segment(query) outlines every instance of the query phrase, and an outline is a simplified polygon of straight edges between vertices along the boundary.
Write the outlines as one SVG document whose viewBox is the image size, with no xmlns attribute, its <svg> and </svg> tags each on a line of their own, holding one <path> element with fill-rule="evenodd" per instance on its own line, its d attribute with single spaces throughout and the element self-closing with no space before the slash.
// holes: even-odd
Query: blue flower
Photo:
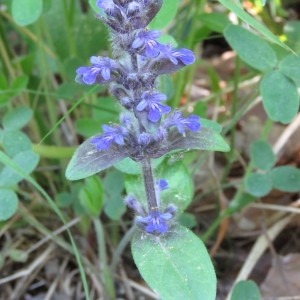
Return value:
<svg viewBox="0 0 300 300">
<path fill-rule="evenodd" d="M 152 122 L 156 122 L 160 119 L 161 115 L 167 113 L 171 111 L 171 107 L 163 105 L 159 102 L 164 101 L 168 98 L 164 94 L 155 92 L 153 93 L 146 91 L 148 92 L 143 92 L 142 96 L 142 100 L 140 101 L 136 107 L 137 110 L 140 111 L 148 110 L 148 119 Z"/>
<path fill-rule="evenodd" d="M 167 232 L 168 228 L 167 224 L 166 226 L 166 221 L 170 220 L 173 216 L 171 212 L 160 213 L 158 207 L 152 207 L 148 216 L 144 217 L 139 216 L 135 218 L 137 223 L 138 224 L 142 225 L 147 232 L 152 233 L 156 232 L 157 233 L 163 233 Z"/>
<path fill-rule="evenodd" d="M 177 111 L 166 119 L 165 120 L 163 124 L 164 127 L 167 128 L 174 126 L 176 126 L 178 130 L 180 133 L 184 134 L 185 130 L 185 127 L 194 132 L 198 131 L 201 127 L 200 122 L 200 117 L 195 115 L 190 115 L 189 117 L 185 118 L 182 117 L 182 113 L 178 111 Z"/>
<path fill-rule="evenodd" d="M 184 48 L 179 49 L 177 50 L 173 48 L 171 44 L 167 44 L 169 45 L 160 45 L 160 54 L 159 58 L 164 58 L 168 59 L 175 65 L 177 65 L 179 59 L 184 65 L 188 65 L 194 63 L 195 59 L 195 57 L 192 51 L 188 49 Z"/>
<path fill-rule="evenodd" d="M 118 67 L 117 63 L 113 60 L 112 60 L 107 57 L 105 58 L 93 56 L 90 58 L 90 62 L 94 65 L 89 67 L 82 66 L 84 67 L 79 67 L 76 71 L 76 73 L 82 76 L 82 81 L 87 84 L 94 84 L 99 74 L 103 77 L 104 80 L 109 80 L 111 76 L 111 71 L 114 70 L 118 69 Z"/>
<path fill-rule="evenodd" d="M 140 48 L 145 49 L 145 55 L 148 57 L 154 57 L 158 55 L 160 51 L 159 49 L 160 45 L 155 39 L 159 37 L 160 35 L 160 31 L 156 30 L 146 31 L 147 30 L 143 30 L 139 31 L 134 40 L 132 44 L 132 49 L 136 49 Z"/>
<path fill-rule="evenodd" d="M 114 4 L 112 0 L 97 0 L 96 5 L 99 8 L 103 9 L 104 12 L 109 15 L 113 16 L 115 13 L 117 9 L 116 5 Z"/>
<path fill-rule="evenodd" d="M 126 135 L 126 129 L 121 126 L 117 125 L 114 127 L 106 125 L 102 126 L 104 134 L 105 135 L 91 139 L 91 143 L 95 145 L 95 147 L 99 150 L 105 150 L 109 148 L 112 142 L 114 142 L 119 145 L 124 145 L 124 139 Z"/>
<path fill-rule="evenodd" d="M 162 190 L 168 189 L 168 182 L 164 179 L 158 179 L 160 180 L 156 180 L 156 184 L 159 189 L 159 191 L 164 191 Z"/>
</svg>

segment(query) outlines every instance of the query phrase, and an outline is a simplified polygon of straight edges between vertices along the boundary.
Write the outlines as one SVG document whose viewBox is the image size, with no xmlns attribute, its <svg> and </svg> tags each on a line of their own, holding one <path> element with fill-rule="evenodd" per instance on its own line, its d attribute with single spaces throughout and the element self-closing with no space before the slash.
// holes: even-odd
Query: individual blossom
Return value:
<svg viewBox="0 0 300 300">
<path fill-rule="evenodd" d="M 200 122 L 200 117 L 195 115 L 191 115 L 186 118 L 182 118 L 182 113 L 178 111 L 177 111 L 164 120 L 163 126 L 166 128 L 173 127 L 171 126 L 176 126 L 179 132 L 183 134 L 184 134 L 186 128 L 194 132 L 198 131 L 201 127 Z"/>
<path fill-rule="evenodd" d="M 147 110 L 148 112 L 148 120 L 152 122 L 156 122 L 160 119 L 161 115 L 167 113 L 171 111 L 171 107 L 161 104 L 160 102 L 167 100 L 167 96 L 161 93 L 154 92 L 152 93 L 147 91 L 142 93 L 142 100 L 140 101 L 136 107 L 137 111 L 142 111 Z"/>
<path fill-rule="evenodd" d="M 90 62 L 94 65 L 90 66 L 86 67 L 87 66 L 79 67 L 76 71 L 76 73 L 81 76 L 81 79 L 84 83 L 89 84 L 93 84 L 96 82 L 97 78 L 98 75 L 102 76 L 102 78 L 106 81 L 110 79 L 111 75 L 111 71 L 118 69 L 118 65 L 115 61 L 110 59 L 111 58 L 105 57 L 106 58 L 93 56 L 90 58 Z"/>
<path fill-rule="evenodd" d="M 194 63 L 195 59 L 195 57 L 192 51 L 188 49 L 184 48 L 178 49 L 174 49 L 172 45 L 170 44 L 166 44 L 168 45 L 160 45 L 160 48 L 159 46 L 160 52 L 159 59 L 164 58 L 168 59 L 175 65 L 177 65 L 180 60 L 184 65 L 188 65 Z"/>
<path fill-rule="evenodd" d="M 136 219 L 137 224 L 143 227 L 146 232 L 151 233 L 164 233 L 168 231 L 168 227 L 165 221 L 169 221 L 173 217 L 172 213 L 168 212 L 161 213 L 158 208 L 159 207 L 152 207 L 149 215 L 145 217 L 137 216 Z"/>
<path fill-rule="evenodd" d="M 164 190 L 168 189 L 168 182 L 164 179 L 158 179 L 156 182 L 156 186 L 157 186 L 160 192 Z"/>
<path fill-rule="evenodd" d="M 112 142 L 113 142 L 119 145 L 124 145 L 124 139 L 126 135 L 127 132 L 125 128 L 119 125 L 113 126 L 104 125 L 102 126 L 104 134 L 105 135 L 99 136 L 101 137 L 96 137 L 91 140 L 91 143 L 95 145 L 95 147 L 99 150 L 105 150 L 109 148 Z"/>
<path fill-rule="evenodd" d="M 160 35 L 160 31 L 156 30 L 146 31 L 147 30 L 143 30 L 139 31 L 134 40 L 131 47 L 134 49 L 144 49 L 145 51 L 145 55 L 148 57 L 154 57 L 158 55 L 160 50 L 159 49 L 159 45 L 160 45 L 155 39 L 159 37 Z"/>
</svg>

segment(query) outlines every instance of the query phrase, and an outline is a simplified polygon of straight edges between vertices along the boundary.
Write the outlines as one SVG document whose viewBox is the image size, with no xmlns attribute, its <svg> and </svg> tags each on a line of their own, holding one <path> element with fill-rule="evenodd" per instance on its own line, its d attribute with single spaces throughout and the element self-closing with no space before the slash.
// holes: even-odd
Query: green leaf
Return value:
<svg viewBox="0 0 300 300">
<path fill-rule="evenodd" d="M 211 12 L 213 13 L 205 13 L 201 14 L 198 16 L 201 23 L 208 27 L 210 29 L 215 32 L 222 33 L 223 33 L 225 27 L 229 25 L 230 23 L 226 14 Z"/>
<path fill-rule="evenodd" d="M 256 167 L 262 170 L 266 171 L 270 169 L 275 165 L 276 159 L 276 158 L 273 152 L 272 148 L 268 142 L 261 140 L 257 141 L 254 141 L 250 146 L 250 153 L 251 159 L 255 166 Z"/>
<path fill-rule="evenodd" d="M 74 201 L 73 202 L 73 197 L 71 193 L 66 192 L 62 192 L 60 193 L 55 195 L 55 200 L 58 206 L 58 207 L 62 208 L 69 207 Z"/>
<path fill-rule="evenodd" d="M 96 121 L 92 119 L 84 118 L 85 119 L 80 119 L 76 120 L 75 126 L 78 133 L 86 137 L 92 136 L 99 132 L 99 122 Z"/>
<path fill-rule="evenodd" d="M 11 249 L 8 251 L 8 255 L 13 261 L 25 263 L 28 259 L 29 258 L 29 254 L 26 251 L 17 249 Z"/>
<path fill-rule="evenodd" d="M 275 67 L 277 62 L 276 54 L 268 43 L 258 36 L 246 29 L 238 25 L 233 25 L 231 24 L 225 29 L 224 34 L 226 39 L 230 45 L 245 62 L 254 68 L 261 71 L 266 71 L 271 69 Z"/>
<path fill-rule="evenodd" d="M 218 123 L 211 120 L 206 119 L 202 118 L 200 120 L 200 124 L 204 127 L 209 129 L 217 133 L 221 133 L 222 131 L 222 126 Z"/>
<path fill-rule="evenodd" d="M 115 144 L 110 145 L 109 151 L 96 149 L 94 145 L 90 142 L 94 138 L 99 136 L 97 135 L 87 140 L 77 148 L 66 170 L 66 178 L 69 180 L 77 180 L 85 178 L 93 175 L 103 170 L 112 166 L 127 157 L 128 155 L 119 145 Z"/>
<path fill-rule="evenodd" d="M 190 203 L 192 199 L 194 190 L 193 187 L 193 183 L 189 172 L 185 165 L 180 161 L 178 161 L 170 165 L 166 162 L 159 166 L 156 172 L 156 178 L 161 178 L 165 179 L 168 183 L 169 188 L 165 190 L 160 193 L 160 200 L 163 206 L 166 206 L 171 203 L 177 206 L 180 211 L 183 211 Z M 139 176 L 126 175 L 125 180 L 125 188 L 127 194 L 132 194 L 142 203 L 144 207 L 147 207 L 147 204 L 144 186 L 142 178 Z"/>
<path fill-rule="evenodd" d="M 272 189 L 272 181 L 269 175 L 267 174 L 253 173 L 246 177 L 245 178 L 245 187 L 248 193 L 256 197 L 262 197 L 268 194 Z"/>
<path fill-rule="evenodd" d="M 300 21 L 290 21 L 285 23 L 283 30 L 287 38 L 287 44 L 293 49 L 297 52 L 300 50 Z"/>
<path fill-rule="evenodd" d="M 294 82 L 281 73 L 279 70 L 274 70 L 264 76 L 260 83 L 260 90 L 264 107 L 268 115 L 273 121 L 277 121 L 286 124 L 290 122 L 296 115 L 298 111 L 299 107 L 299 98 L 297 88 Z"/>
<path fill-rule="evenodd" d="M 259 289 L 255 283 L 251 280 L 247 280 L 245 281 L 241 281 L 235 284 L 235 285 L 232 292 L 231 299 L 232 300 L 261 300 L 261 297 Z"/>
<path fill-rule="evenodd" d="M 156 169 L 157 178 L 161 178 L 165 179 L 168 183 L 169 188 L 163 191 L 160 196 L 162 203 L 166 204 L 172 203 L 178 207 L 178 209 L 182 211 L 186 209 L 191 202 L 193 197 L 194 191 L 193 183 L 192 178 L 189 171 L 182 161 L 178 161 L 172 164 L 165 162 L 159 166 L 157 170 Z"/>
<path fill-rule="evenodd" d="M 249 14 L 245 11 L 244 12 L 243 8 L 232 2 L 228 0 L 220 0 L 218 1 L 234 13 L 242 20 L 251 26 L 255 29 L 261 34 L 263 35 L 270 41 L 277 44 L 283 48 L 291 52 L 293 52 L 294 51 L 285 44 L 274 34 L 266 27 L 262 24 L 260 23 Z"/>
<path fill-rule="evenodd" d="M 284 75 L 293 80 L 298 84 L 300 83 L 300 71 L 299 73 L 300 67 L 300 57 L 295 55 L 288 55 L 281 61 L 279 65 L 279 69 Z"/>
<path fill-rule="evenodd" d="M 168 25 L 174 18 L 177 12 L 179 4 L 179 0 L 164 0 L 162 6 L 160 10 L 155 17 L 150 23 L 148 27 L 152 29 L 161 29 Z"/>
<path fill-rule="evenodd" d="M 19 129 L 26 125 L 32 117 L 33 113 L 31 109 L 24 107 L 21 106 L 11 111 L 5 115 L 4 115 L 2 123 L 4 129 L 14 130 Z"/>
<path fill-rule="evenodd" d="M 87 178 L 85 181 L 85 186 L 80 190 L 79 195 L 80 202 L 84 208 L 87 213 L 93 217 L 98 217 L 101 212 L 103 203 L 103 199 L 104 193 L 102 183 L 98 176 L 94 176 Z"/>
<path fill-rule="evenodd" d="M 186 299 L 201 300 L 215 300 L 216 294 L 216 277 L 213 265 L 206 249 L 201 240 L 190 231 L 182 226 L 176 225 L 170 231 L 163 235 L 157 236 L 141 232 L 137 232 L 134 237 L 132 243 L 132 252 L 135 263 L 144 279 L 151 288 L 159 295 L 162 300 Z"/>
<path fill-rule="evenodd" d="M 16 130 L 10 131 L 12 130 L 4 130 L 3 133 L 2 141 L 2 145 L 4 149 L 9 156 L 13 157 L 19 153 L 24 151 L 31 150 L 32 146 L 31 147 L 31 142 L 29 139 L 23 132 Z"/>
<path fill-rule="evenodd" d="M 291 192 L 296 192 L 300 191 L 300 169 L 290 166 L 282 166 L 274 168 L 271 172 L 271 175 L 273 183 L 274 188 L 275 188 L 282 191 Z"/>
<path fill-rule="evenodd" d="M 124 174 L 116 170 L 113 170 L 107 174 L 103 181 L 104 189 L 105 193 L 104 200 L 105 198 L 104 205 L 104 212 L 110 219 L 115 220 L 119 220 L 122 214 L 125 212 L 126 208 L 124 201 L 123 191 L 124 189 Z"/>
<path fill-rule="evenodd" d="M 41 0 L 12 0 L 12 15 L 16 23 L 21 26 L 25 26 L 31 24 L 36 21 L 39 17 L 42 11 L 43 7 L 43 1 Z"/>
<path fill-rule="evenodd" d="M 5 189 L 0 189 L 0 221 L 4 221 L 8 219 L 14 215 L 17 209 L 18 204 L 18 200 L 17 196 L 13 191 Z"/>
<path fill-rule="evenodd" d="M 177 219 L 182 226 L 190 228 L 195 227 L 198 223 L 196 219 L 195 215 L 194 215 L 190 213 L 185 213 L 187 212 L 180 214 Z"/>
<path fill-rule="evenodd" d="M 121 161 L 115 164 L 114 165 L 115 168 L 124 173 L 134 175 L 141 174 L 141 167 L 140 163 L 136 162 L 129 158 L 126 158 Z M 160 163 L 164 160 L 164 157 L 161 157 L 157 159 L 153 159 L 153 167 L 154 169 L 158 167 Z"/>
<path fill-rule="evenodd" d="M 13 161 L 27 174 L 29 174 L 34 170 L 37 165 L 39 161 L 39 156 L 31 150 L 26 150 L 28 151 L 24 151 L 17 154 L 13 157 Z M 21 175 L 11 168 L 7 166 L 0 172 L 0 186 L 10 186 L 15 184 L 22 180 L 23 178 Z"/>
</svg>

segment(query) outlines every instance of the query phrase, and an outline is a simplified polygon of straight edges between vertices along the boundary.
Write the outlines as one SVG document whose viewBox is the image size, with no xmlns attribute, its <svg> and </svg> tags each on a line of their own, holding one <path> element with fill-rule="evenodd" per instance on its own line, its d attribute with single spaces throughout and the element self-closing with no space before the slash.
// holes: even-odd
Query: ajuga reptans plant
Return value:
<svg viewBox="0 0 300 300">
<path fill-rule="evenodd" d="M 158 235 L 167 232 L 172 224 L 172 220 L 177 209 L 172 203 L 172 199 L 162 208 L 159 200 L 161 191 L 168 188 L 168 184 L 164 178 L 153 178 L 152 160 L 163 156 L 168 153 L 180 150 L 198 149 L 226 151 L 223 140 L 217 137 L 214 132 L 201 126 L 200 118 L 194 114 L 184 118 L 180 111 L 173 110 L 165 103 L 167 96 L 157 90 L 157 79 L 159 75 L 172 73 L 191 64 L 196 60 L 192 51 L 184 48 L 176 49 L 170 44 L 163 44 L 158 41 L 161 33 L 157 30 L 148 30 L 147 26 L 159 11 L 162 5 L 162 0 L 98 0 L 96 4 L 103 12 L 97 17 L 106 24 L 110 32 L 113 52 L 113 58 L 98 56 L 91 56 L 90 61 L 91 65 L 79 67 L 77 71 L 76 81 L 83 84 L 104 84 L 109 86 L 109 90 L 121 106 L 120 123 L 116 124 L 103 125 L 103 132 L 87 140 L 78 148 L 69 165 L 66 173 L 67 179 L 74 180 L 84 178 L 111 166 L 124 159 L 129 158 L 140 164 L 148 206 L 144 208 L 134 195 L 128 195 L 125 199 L 125 204 L 136 212 L 135 223 L 146 232 Z M 222 144 L 218 150 L 218 144 Z"/>
</svg>

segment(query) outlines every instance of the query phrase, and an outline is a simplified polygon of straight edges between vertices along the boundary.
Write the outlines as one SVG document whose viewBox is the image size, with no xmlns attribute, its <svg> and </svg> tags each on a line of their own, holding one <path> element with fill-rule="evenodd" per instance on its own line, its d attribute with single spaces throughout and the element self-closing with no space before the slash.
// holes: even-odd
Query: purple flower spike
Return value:
<svg viewBox="0 0 300 300">
<path fill-rule="evenodd" d="M 179 132 L 183 134 L 184 134 L 185 130 L 185 127 L 194 132 L 198 131 L 201 127 L 200 122 L 200 117 L 195 115 L 190 115 L 189 117 L 185 118 L 182 117 L 182 113 L 178 111 L 172 115 L 167 118 L 164 122 L 164 127 L 168 128 L 174 126 L 176 126 Z"/>
<path fill-rule="evenodd" d="M 160 48 L 160 57 L 166 58 L 170 60 L 174 65 L 177 65 L 179 59 L 184 65 L 188 65 L 194 63 L 195 59 L 195 57 L 192 51 L 188 49 L 184 48 L 179 49 L 177 50 L 173 48 L 171 44 L 167 44 L 169 45 L 161 45 Z"/>
<path fill-rule="evenodd" d="M 139 31 L 134 40 L 132 44 L 132 48 L 135 49 L 141 48 L 145 48 L 145 55 L 148 57 L 154 57 L 158 55 L 160 51 L 159 48 L 160 45 L 155 39 L 159 37 L 160 35 L 160 31 L 156 30 L 149 31 L 141 30 L 143 31 Z"/>
<path fill-rule="evenodd" d="M 142 96 L 142 100 L 139 103 L 136 108 L 138 111 L 142 111 L 147 109 L 149 111 L 148 115 L 148 119 L 152 122 L 156 122 L 160 119 L 161 115 L 167 113 L 171 111 L 171 107 L 163 105 L 159 102 L 164 101 L 167 99 L 166 95 L 159 93 L 154 92 L 154 93 L 147 92 L 143 92 Z"/>
<path fill-rule="evenodd" d="M 94 65 L 93 66 L 87 67 L 79 67 L 76 71 L 77 74 L 82 75 L 82 81 L 87 84 L 94 84 L 98 76 L 100 73 L 104 80 L 109 80 L 111 76 L 111 71 L 117 69 L 118 67 L 117 63 L 115 61 L 108 58 L 105 58 L 93 56 L 90 58 L 90 62 Z"/>
<path fill-rule="evenodd" d="M 112 0 L 97 0 L 96 5 L 99 8 L 103 9 L 103 11 L 109 15 L 113 16 L 115 13 L 117 9 L 116 5 L 114 4 Z"/>
<path fill-rule="evenodd" d="M 114 127 L 106 125 L 102 126 L 104 134 L 105 135 L 99 136 L 101 137 L 96 137 L 91 140 L 91 143 L 95 145 L 95 147 L 99 150 L 105 150 L 109 148 L 112 142 L 114 142 L 119 145 L 123 145 L 124 143 L 124 138 L 126 134 L 126 129 L 118 125 Z"/>
<path fill-rule="evenodd" d="M 153 207 L 152 209 L 151 207 L 150 215 L 143 217 L 138 216 L 136 219 L 136 223 L 143 225 L 145 230 L 150 233 L 156 232 L 157 233 L 163 233 L 167 232 L 168 228 L 168 227 L 165 222 L 169 220 L 173 217 L 171 213 L 167 212 L 163 213 L 160 213 L 159 209 L 157 207 Z"/>
</svg>

